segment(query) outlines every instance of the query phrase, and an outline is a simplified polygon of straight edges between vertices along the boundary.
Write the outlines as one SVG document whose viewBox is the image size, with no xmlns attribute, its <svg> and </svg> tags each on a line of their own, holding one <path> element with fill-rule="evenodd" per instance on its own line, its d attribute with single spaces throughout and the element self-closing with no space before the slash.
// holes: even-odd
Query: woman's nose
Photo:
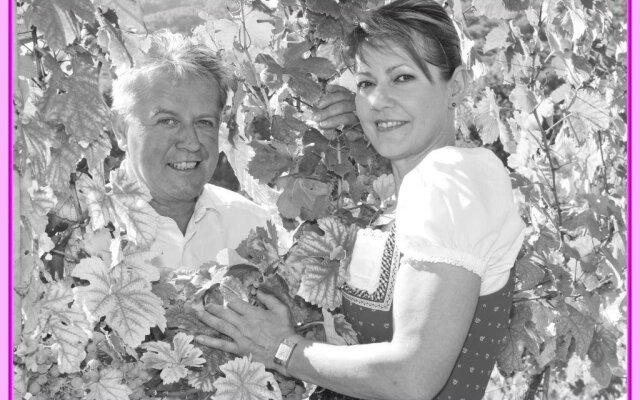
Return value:
<svg viewBox="0 0 640 400">
<path fill-rule="evenodd" d="M 382 85 L 377 85 L 374 89 L 370 95 L 370 103 L 373 109 L 381 109 L 392 106 L 394 102 L 393 97 L 390 91 L 386 86 Z"/>
</svg>

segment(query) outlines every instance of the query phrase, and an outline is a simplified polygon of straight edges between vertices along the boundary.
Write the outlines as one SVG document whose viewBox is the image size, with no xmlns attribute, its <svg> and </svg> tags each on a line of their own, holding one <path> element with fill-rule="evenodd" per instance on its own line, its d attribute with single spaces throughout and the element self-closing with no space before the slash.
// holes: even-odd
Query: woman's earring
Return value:
<svg viewBox="0 0 640 400">
<path fill-rule="evenodd" d="M 455 108 L 457 104 L 454 102 L 452 102 L 451 105 L 454 109 Z"/>
</svg>

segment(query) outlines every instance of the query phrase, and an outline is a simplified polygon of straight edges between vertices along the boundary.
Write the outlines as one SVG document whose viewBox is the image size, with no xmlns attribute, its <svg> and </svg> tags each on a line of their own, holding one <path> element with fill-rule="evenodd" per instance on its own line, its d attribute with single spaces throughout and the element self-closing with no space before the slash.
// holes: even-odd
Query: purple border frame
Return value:
<svg viewBox="0 0 640 400">
<path fill-rule="evenodd" d="M 12 102 L 13 86 L 12 72 L 13 66 L 13 26 L 14 0 L 5 2 L 6 12 L 0 12 L 0 26 L 6 26 L 7 39 L 0 40 L 0 54 L 7 54 L 6 63 L 0 63 L 0 80 L 8 82 L 6 96 L 0 94 L 0 131 L 5 134 L 0 135 L 0 154 L 8 156 L 0 164 L 0 177 L 1 186 L 0 205 L 1 215 L 6 215 L 8 223 L 0 229 L 0 255 L 0 271 L 6 271 L 6 275 L 2 274 L 6 281 L 6 294 L 0 294 L 0 308 L 7 311 L 8 329 L 0 329 L 0 349 L 2 356 L 7 362 L 0 362 L 0 393 L 6 393 L 6 399 L 13 399 L 12 371 L 13 355 L 12 349 L 13 321 L 12 317 L 13 305 L 12 298 L 13 254 L 12 238 L 13 214 L 12 204 L 13 192 L 12 130 L 13 122 Z M 633 163 L 634 155 L 640 154 L 640 140 L 633 141 L 634 126 L 633 117 L 634 105 L 640 104 L 640 81 L 634 80 L 633 65 L 640 65 L 639 35 L 640 29 L 633 29 L 633 22 L 640 25 L 640 7 L 632 7 L 633 0 L 627 0 L 628 40 L 628 96 L 627 100 L 628 114 L 628 175 L 627 244 L 628 334 L 627 361 L 627 398 L 633 400 L 633 381 L 640 382 L 639 370 L 631 366 L 640 359 L 640 350 L 632 345 L 634 328 L 633 321 L 639 321 L 640 307 L 633 307 L 633 289 L 639 287 L 640 274 L 633 273 L 634 267 L 639 267 L 636 254 L 633 249 L 640 249 L 640 236 L 636 233 L 640 223 L 640 212 L 633 213 L 633 209 L 640 210 L 640 196 L 638 184 L 632 184 L 634 177 L 640 176 L 639 163 Z"/>
</svg>

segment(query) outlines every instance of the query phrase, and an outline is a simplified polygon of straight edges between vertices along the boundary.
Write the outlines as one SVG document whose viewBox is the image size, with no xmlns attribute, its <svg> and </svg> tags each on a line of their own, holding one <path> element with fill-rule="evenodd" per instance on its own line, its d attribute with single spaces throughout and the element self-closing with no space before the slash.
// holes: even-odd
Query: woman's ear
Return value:
<svg viewBox="0 0 640 400">
<path fill-rule="evenodd" d="M 114 113 L 112 117 L 112 126 L 117 142 L 118 146 L 121 150 L 126 151 L 127 149 L 127 131 L 128 125 L 125 119 L 122 115 Z"/>
<path fill-rule="evenodd" d="M 469 71 L 461 65 L 455 69 L 449 82 L 451 88 L 450 99 L 450 104 L 460 105 L 466 93 L 467 84 L 469 75 Z"/>
</svg>

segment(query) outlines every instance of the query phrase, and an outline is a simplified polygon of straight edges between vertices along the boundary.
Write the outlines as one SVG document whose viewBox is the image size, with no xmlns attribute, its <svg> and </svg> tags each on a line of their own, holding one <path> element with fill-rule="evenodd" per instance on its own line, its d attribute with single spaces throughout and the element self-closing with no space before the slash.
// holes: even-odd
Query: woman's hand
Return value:
<svg viewBox="0 0 640 400">
<path fill-rule="evenodd" d="M 251 355 L 253 361 L 263 362 L 268 369 L 275 369 L 274 358 L 279 345 L 283 339 L 295 333 L 291 320 L 289 309 L 275 297 L 264 293 L 258 290 L 257 299 L 266 306 L 266 310 L 249 304 L 238 298 L 230 299 L 226 306 L 211 304 L 205 307 L 206 311 L 201 313 L 199 317 L 204 323 L 232 339 L 232 341 L 203 335 L 195 337 L 197 343 L 218 349 L 238 355 Z"/>
<path fill-rule="evenodd" d="M 359 120 L 355 114 L 355 95 L 346 88 L 338 85 L 328 85 L 326 88 L 326 94 L 319 100 L 314 109 L 314 121 L 323 129 L 331 129 L 341 127 L 350 127 L 359 124 Z"/>
</svg>

